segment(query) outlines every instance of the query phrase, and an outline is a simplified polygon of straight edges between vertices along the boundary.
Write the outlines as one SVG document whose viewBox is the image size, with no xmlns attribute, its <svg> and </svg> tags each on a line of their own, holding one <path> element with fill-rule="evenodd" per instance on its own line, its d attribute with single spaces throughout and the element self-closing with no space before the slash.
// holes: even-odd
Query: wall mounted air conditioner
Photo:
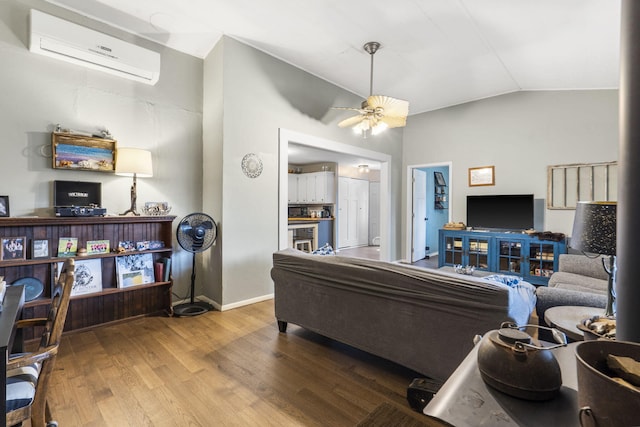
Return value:
<svg viewBox="0 0 640 427">
<path fill-rule="evenodd" d="M 30 32 L 29 51 L 52 57 L 148 84 L 153 85 L 158 81 L 160 69 L 160 54 L 113 37 L 32 9 L 30 15 Z"/>
</svg>

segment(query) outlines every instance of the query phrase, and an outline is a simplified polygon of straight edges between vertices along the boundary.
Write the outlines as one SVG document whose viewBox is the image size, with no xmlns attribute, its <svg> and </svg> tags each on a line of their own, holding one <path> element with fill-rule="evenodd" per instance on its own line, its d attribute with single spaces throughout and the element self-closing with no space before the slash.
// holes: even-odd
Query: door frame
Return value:
<svg viewBox="0 0 640 427">
<path fill-rule="evenodd" d="M 428 213 L 427 204 L 427 188 L 426 184 L 427 180 L 427 172 L 420 168 L 413 168 L 411 176 L 412 184 L 412 199 L 411 208 L 412 212 L 410 217 L 412 222 L 410 241 L 410 247 L 409 258 L 412 263 L 425 258 L 426 256 L 426 237 Z M 423 189 L 422 196 L 424 199 L 424 214 L 422 215 L 423 219 L 420 220 L 416 212 L 419 208 L 416 204 L 416 197 L 420 196 L 415 190 L 417 186 L 417 176 L 421 176 L 424 180 L 421 184 Z M 424 234 L 421 238 L 422 245 L 418 245 L 419 241 L 417 241 L 416 236 L 420 236 L 420 233 L 417 233 L 416 225 L 418 221 L 423 221 L 423 226 Z M 416 253 L 416 248 L 421 248 L 418 253 L 423 256 L 417 258 Z"/>
<path fill-rule="evenodd" d="M 405 219 L 406 228 L 405 233 L 405 260 L 410 263 L 412 258 L 411 251 L 413 231 L 413 226 L 412 215 L 413 211 L 412 207 L 413 201 L 413 185 L 412 181 L 413 173 L 413 169 L 421 169 L 445 166 L 448 166 L 449 174 L 448 172 L 449 192 L 448 197 L 449 215 L 448 222 L 451 222 L 453 208 L 453 196 L 454 190 L 452 177 L 453 175 L 453 165 L 451 160 L 447 162 L 441 162 L 421 164 L 412 165 L 408 165 L 406 171 L 406 181 L 405 192 L 406 206 L 405 210 L 406 214 Z M 427 218 L 432 210 L 433 210 L 427 200 Z"/>
<path fill-rule="evenodd" d="M 374 160 L 380 163 L 380 260 L 391 261 L 391 206 L 389 192 L 391 185 L 390 167 L 392 158 L 390 155 L 298 132 L 286 129 L 279 128 L 279 158 L 278 177 L 279 181 L 278 210 L 278 246 L 280 250 L 288 247 L 287 231 L 288 225 L 288 143 L 308 146 L 320 149 Z M 334 230 L 337 230 L 337 221 L 334 225 Z"/>
</svg>

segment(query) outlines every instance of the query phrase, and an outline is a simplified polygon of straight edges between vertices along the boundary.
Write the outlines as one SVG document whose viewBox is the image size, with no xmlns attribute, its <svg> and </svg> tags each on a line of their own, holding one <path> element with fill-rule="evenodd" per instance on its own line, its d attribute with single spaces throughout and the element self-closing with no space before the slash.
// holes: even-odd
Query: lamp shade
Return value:
<svg viewBox="0 0 640 427">
<path fill-rule="evenodd" d="M 123 176 L 132 176 L 135 174 L 139 177 L 153 177 L 152 157 L 150 151 L 134 148 L 118 148 L 117 151 L 116 167 L 115 174 Z"/>
<path fill-rule="evenodd" d="M 575 249 L 583 252 L 608 255 L 616 255 L 616 222 L 617 202 L 578 202 L 577 204 L 572 234 L 570 242 L 570 246 Z"/>
</svg>

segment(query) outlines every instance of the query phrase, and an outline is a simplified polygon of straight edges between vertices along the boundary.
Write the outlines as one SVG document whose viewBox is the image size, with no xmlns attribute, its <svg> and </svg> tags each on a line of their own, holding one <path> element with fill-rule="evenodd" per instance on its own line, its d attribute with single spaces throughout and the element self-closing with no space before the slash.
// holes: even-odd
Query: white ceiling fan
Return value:
<svg viewBox="0 0 640 427">
<path fill-rule="evenodd" d="M 406 125 L 406 120 L 408 113 L 409 102 L 382 95 L 373 95 L 373 77 L 374 55 L 381 45 L 377 42 L 372 41 L 365 44 L 362 48 L 371 55 L 370 96 L 362 102 L 361 108 L 343 107 L 332 107 L 337 109 L 356 111 L 360 114 L 348 118 L 338 123 L 338 127 L 353 127 L 354 132 L 361 133 L 365 139 L 369 132 L 374 135 L 376 135 L 388 128 L 402 127 Z"/>
</svg>

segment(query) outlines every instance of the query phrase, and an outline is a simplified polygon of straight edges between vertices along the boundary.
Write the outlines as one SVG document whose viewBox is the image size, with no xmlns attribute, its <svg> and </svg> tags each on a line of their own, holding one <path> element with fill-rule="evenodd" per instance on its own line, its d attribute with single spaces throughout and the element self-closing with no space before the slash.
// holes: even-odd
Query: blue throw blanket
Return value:
<svg viewBox="0 0 640 427">
<path fill-rule="evenodd" d="M 537 299 L 535 293 L 535 287 L 526 281 L 521 277 L 511 275 L 493 274 L 495 275 L 486 276 L 481 279 L 502 284 L 510 287 L 516 289 L 521 298 L 518 300 L 527 307 L 530 312 L 535 308 Z M 515 299 L 512 304 L 518 304 Z"/>
</svg>

